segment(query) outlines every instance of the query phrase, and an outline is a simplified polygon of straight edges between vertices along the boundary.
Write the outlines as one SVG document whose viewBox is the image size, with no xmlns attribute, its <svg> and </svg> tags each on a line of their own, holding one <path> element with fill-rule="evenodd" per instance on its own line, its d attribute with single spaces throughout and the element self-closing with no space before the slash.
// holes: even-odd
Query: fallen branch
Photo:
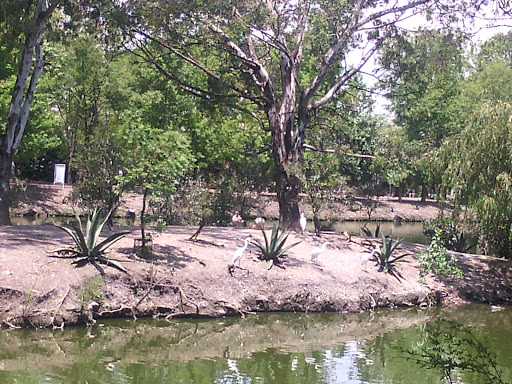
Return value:
<svg viewBox="0 0 512 384">
<path fill-rule="evenodd" d="M 56 309 L 53 312 L 53 314 L 51 320 L 52 327 L 55 329 L 56 328 L 61 328 L 62 330 L 64 322 L 58 327 L 55 326 L 54 321 L 55 323 L 55 318 L 57 313 L 61 308 L 65 300 L 69 294 L 70 292 L 70 287 L 69 284 L 66 292 Z"/>
<path fill-rule="evenodd" d="M 119 308 L 114 310 L 108 311 L 103 311 L 98 313 L 99 317 L 103 317 L 107 315 L 112 315 L 116 314 L 121 313 L 126 310 L 129 310 L 131 313 L 135 321 L 137 318 L 135 314 L 134 307 L 128 306 L 123 306 Z"/>
<path fill-rule="evenodd" d="M 21 327 L 19 326 L 17 326 L 13 324 L 8 320 L 3 320 L 2 323 L 3 324 L 7 325 L 9 328 L 14 329 L 21 329 Z"/>
</svg>

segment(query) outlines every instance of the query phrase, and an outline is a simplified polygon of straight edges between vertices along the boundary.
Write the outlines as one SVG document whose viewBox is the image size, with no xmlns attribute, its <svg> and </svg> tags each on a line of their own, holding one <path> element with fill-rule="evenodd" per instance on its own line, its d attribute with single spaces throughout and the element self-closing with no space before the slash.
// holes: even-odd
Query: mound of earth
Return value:
<svg viewBox="0 0 512 384">
<path fill-rule="evenodd" d="M 319 238 L 309 233 L 304 234 L 290 233 L 287 244 L 299 243 L 290 249 L 282 263 L 269 269 L 267 263 L 258 260 L 256 248 L 250 245 L 241 261 L 240 267 L 230 268 L 234 252 L 250 234 L 253 239 L 263 239 L 260 230 L 213 227 L 205 227 L 196 241 L 188 240 L 197 228 L 187 227 L 168 227 L 153 239 L 153 250 L 151 259 L 141 259 L 134 254 L 134 243 L 139 235 L 135 228 L 115 228 L 114 231 L 130 229 L 130 234 L 109 248 L 107 256 L 123 265 L 129 271 L 125 273 L 110 266 L 104 267 L 104 275 L 91 265 L 76 267 L 67 259 L 51 257 L 55 249 L 71 245 L 71 237 L 54 225 L 0 227 L 0 323 L 4 326 L 62 326 L 91 323 L 100 318 L 125 316 L 208 317 L 239 315 L 263 311 L 323 311 L 358 312 L 378 307 L 452 305 L 470 302 L 510 302 L 512 296 L 510 262 L 489 257 L 458 254 L 458 264 L 465 274 L 462 279 L 427 276 L 424 282 L 420 282 L 419 265 L 415 255 L 425 250 L 423 246 L 403 243 L 398 252 L 408 254 L 400 267 L 400 278 L 381 272 L 371 263 L 364 265 L 362 259 L 366 249 L 361 238 L 349 238 L 329 232 Z M 332 244 L 320 255 L 317 264 L 310 262 L 311 249 L 327 240 Z"/>
</svg>

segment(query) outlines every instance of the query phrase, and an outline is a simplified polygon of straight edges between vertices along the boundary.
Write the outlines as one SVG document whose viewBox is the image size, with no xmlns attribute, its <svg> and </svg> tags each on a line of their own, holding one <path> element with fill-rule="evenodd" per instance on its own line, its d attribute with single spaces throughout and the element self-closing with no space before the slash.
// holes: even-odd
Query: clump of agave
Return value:
<svg viewBox="0 0 512 384">
<path fill-rule="evenodd" d="M 119 232 L 111 235 L 102 241 L 98 242 L 100 234 L 105 224 L 113 211 L 110 211 L 103 219 L 101 216 L 101 210 L 96 207 L 92 214 L 88 215 L 86 227 L 84 231 L 80 216 L 76 214 L 76 222 L 70 227 L 56 226 L 69 234 L 73 240 L 76 246 L 69 248 L 64 248 L 53 251 L 60 257 L 71 258 L 78 258 L 73 263 L 78 266 L 82 266 L 90 263 L 98 269 L 103 275 L 103 269 L 97 264 L 109 265 L 123 272 L 128 272 L 119 262 L 109 259 L 105 256 L 105 250 L 130 232 L 128 231 Z"/>
<path fill-rule="evenodd" d="M 288 246 L 284 247 L 288 237 L 286 234 L 287 228 L 284 229 L 280 232 L 277 224 L 274 224 L 271 235 L 269 240 L 264 229 L 262 231 L 264 239 L 264 243 L 257 239 L 252 243 L 260 250 L 259 259 L 262 260 L 267 261 L 269 265 L 269 270 L 275 264 L 280 262 L 280 260 L 290 248 L 296 246 L 299 242 L 293 244 Z"/>
</svg>

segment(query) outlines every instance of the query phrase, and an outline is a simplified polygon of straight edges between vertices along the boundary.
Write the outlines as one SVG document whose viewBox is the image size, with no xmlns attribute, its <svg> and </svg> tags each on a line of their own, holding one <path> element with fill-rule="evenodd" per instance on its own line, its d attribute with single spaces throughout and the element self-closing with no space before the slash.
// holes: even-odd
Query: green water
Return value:
<svg viewBox="0 0 512 384">
<path fill-rule="evenodd" d="M 420 384 L 441 382 L 436 372 L 423 370 L 399 352 L 396 346 L 411 347 L 422 341 L 425 323 L 437 317 L 450 318 L 475 326 L 478 337 L 487 338 L 492 350 L 496 353 L 506 381 L 512 384 L 512 308 L 492 313 L 489 306 L 471 306 L 452 311 L 410 309 L 406 310 L 382 310 L 375 313 L 355 314 L 265 314 L 213 320 L 174 320 L 170 322 L 153 320 L 114 320 L 98 324 L 89 329 L 73 328 L 62 331 L 38 330 L 0 330 L 0 383 L 86 383 L 90 384 L 131 383 L 143 384 L 166 383 L 224 383 L 280 383 L 353 383 Z M 485 383 L 476 377 L 461 375 L 461 383 Z"/>
</svg>

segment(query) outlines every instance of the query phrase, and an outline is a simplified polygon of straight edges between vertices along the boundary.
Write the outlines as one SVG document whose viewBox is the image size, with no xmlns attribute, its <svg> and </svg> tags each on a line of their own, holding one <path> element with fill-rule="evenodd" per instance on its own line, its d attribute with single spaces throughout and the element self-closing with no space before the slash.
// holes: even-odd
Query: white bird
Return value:
<svg viewBox="0 0 512 384">
<path fill-rule="evenodd" d="M 238 264 L 240 267 L 240 263 L 246 249 L 248 245 L 249 239 L 250 241 L 251 236 L 248 236 L 244 241 L 244 246 L 239 248 L 235 250 L 234 255 L 232 262 L 233 267 L 238 260 Z"/>
<path fill-rule="evenodd" d="M 252 228 L 255 229 L 264 229 L 265 221 L 266 220 L 262 217 L 257 217 L 254 221 Z"/>
<path fill-rule="evenodd" d="M 243 226 L 244 222 L 243 218 L 241 216 L 237 210 L 234 215 L 232 217 L 232 222 L 234 225 L 234 226 L 238 228 L 239 227 Z"/>
<path fill-rule="evenodd" d="M 381 252 L 380 246 L 376 245 L 374 245 L 374 247 L 370 253 L 368 253 L 366 252 L 361 255 L 361 262 L 364 267 L 364 270 L 366 270 L 366 267 L 367 263 L 375 257 Z"/>
<path fill-rule="evenodd" d="M 307 220 L 304 214 L 302 213 L 301 212 L 301 216 L 299 221 L 302 233 L 304 233 L 305 230 L 307 225 Z"/>
<path fill-rule="evenodd" d="M 322 247 L 316 247 L 312 249 L 311 254 L 311 261 L 316 264 L 317 261 L 319 256 L 324 250 L 326 246 L 330 244 L 327 240 L 326 242 L 325 242 L 320 246 Z"/>
</svg>

